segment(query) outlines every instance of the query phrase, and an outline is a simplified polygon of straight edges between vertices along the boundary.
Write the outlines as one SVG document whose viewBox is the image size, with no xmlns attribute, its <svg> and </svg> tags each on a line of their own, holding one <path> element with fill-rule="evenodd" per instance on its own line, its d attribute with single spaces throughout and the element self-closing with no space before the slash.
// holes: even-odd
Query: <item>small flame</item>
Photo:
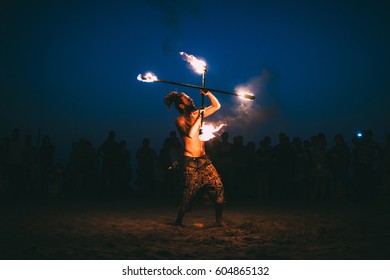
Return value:
<svg viewBox="0 0 390 280">
<path fill-rule="evenodd" d="M 182 55 L 183 60 L 187 61 L 191 66 L 194 71 L 199 74 L 201 74 L 205 73 L 206 69 L 207 66 L 205 61 L 197 59 L 195 56 L 191 55 L 188 54 L 184 52 L 180 52 L 181 57 Z"/>
<path fill-rule="evenodd" d="M 144 82 L 154 82 L 158 80 L 157 75 L 156 77 L 153 73 L 149 72 L 144 75 L 140 74 L 137 77 L 138 80 Z"/>
<path fill-rule="evenodd" d="M 215 125 L 211 123 L 203 123 L 203 125 L 201 128 L 201 132 L 203 132 L 199 135 L 199 139 L 202 141 L 208 141 L 216 136 L 215 132 L 216 133 L 224 126 L 226 126 L 226 124 L 224 123 L 217 125 Z"/>
<path fill-rule="evenodd" d="M 252 102 L 255 98 L 255 96 L 249 91 L 247 87 L 242 86 L 238 86 L 240 87 L 237 87 L 236 92 L 241 99 L 248 100 L 252 100 Z"/>
</svg>

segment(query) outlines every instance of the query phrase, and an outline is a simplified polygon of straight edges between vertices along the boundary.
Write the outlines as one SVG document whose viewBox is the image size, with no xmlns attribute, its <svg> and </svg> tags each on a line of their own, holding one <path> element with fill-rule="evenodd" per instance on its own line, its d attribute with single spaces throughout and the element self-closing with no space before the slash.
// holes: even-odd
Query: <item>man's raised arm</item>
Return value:
<svg viewBox="0 0 390 280">
<path fill-rule="evenodd" d="M 211 103 L 211 105 L 205 108 L 204 115 L 204 117 L 206 117 L 214 113 L 221 108 L 221 105 L 216 97 L 209 91 L 203 92 L 201 89 L 201 94 L 202 94 L 210 99 Z"/>
</svg>

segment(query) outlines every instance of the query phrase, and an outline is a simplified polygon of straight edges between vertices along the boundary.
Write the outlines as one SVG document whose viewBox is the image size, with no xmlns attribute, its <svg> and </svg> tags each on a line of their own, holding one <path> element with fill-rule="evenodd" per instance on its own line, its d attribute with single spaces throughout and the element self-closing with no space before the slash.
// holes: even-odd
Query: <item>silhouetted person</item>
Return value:
<svg viewBox="0 0 390 280">
<path fill-rule="evenodd" d="M 301 198 L 304 192 L 305 188 L 305 172 L 306 170 L 305 153 L 302 141 L 300 137 L 294 137 L 291 144 L 294 152 L 293 166 L 292 183 L 292 198 L 296 199 Z"/>
<path fill-rule="evenodd" d="M 182 225 L 183 219 L 186 212 L 190 211 L 192 202 L 197 193 L 207 192 L 211 200 L 214 202 L 216 223 L 219 227 L 225 225 L 222 219 L 222 204 L 224 201 L 224 192 L 223 185 L 218 173 L 211 161 L 206 154 L 204 142 L 199 139 L 199 135 L 201 124 L 202 114 L 205 119 L 220 108 L 220 104 L 215 96 L 209 91 L 205 92 L 201 91 L 201 95 L 210 98 L 211 106 L 197 110 L 193 101 L 186 93 L 172 92 L 165 97 L 164 102 L 169 108 L 174 104 L 180 115 L 176 119 L 176 124 L 184 145 L 184 158 L 182 164 L 181 183 L 183 186 L 183 193 L 176 220 L 175 225 Z"/>
<path fill-rule="evenodd" d="M 72 148 L 71 162 L 72 168 L 71 172 L 72 182 L 70 186 L 70 191 L 73 195 L 77 195 L 77 196 L 86 194 L 85 185 L 85 172 L 87 163 L 86 162 L 85 143 L 85 139 L 81 138 L 77 143 L 73 143 Z"/>
<path fill-rule="evenodd" d="M 154 149 L 150 148 L 150 138 L 144 138 L 142 142 L 142 147 L 138 149 L 136 153 L 137 167 L 137 181 L 138 187 L 142 193 L 149 194 L 153 194 L 154 190 L 154 174 L 158 158 L 157 154 Z"/>
<path fill-rule="evenodd" d="M 23 158 L 24 146 L 22 142 L 21 144 L 20 137 L 20 133 L 19 129 L 14 129 L 12 132 L 12 136 L 9 142 L 7 152 L 7 164 L 8 182 L 11 194 L 16 197 L 22 195 L 24 188 Z"/>
<path fill-rule="evenodd" d="M 161 191 L 163 195 L 168 195 L 168 196 L 173 194 L 173 186 L 171 180 L 171 172 L 169 172 L 173 169 L 171 167 L 173 163 L 171 159 L 170 153 L 172 145 L 172 144 L 169 138 L 166 138 L 163 143 L 162 147 L 160 150 L 158 158 L 158 163 L 164 174 L 164 177 L 161 188 L 162 188 Z"/>
<path fill-rule="evenodd" d="M 256 161 L 256 144 L 254 141 L 250 141 L 245 145 L 247 156 L 247 161 L 246 165 L 247 173 L 247 192 L 245 196 L 251 198 L 253 198 L 255 194 L 256 189 L 257 173 L 256 175 L 257 170 Z"/>
<path fill-rule="evenodd" d="M 303 189 L 302 199 L 306 200 L 307 201 L 311 199 L 312 177 L 312 146 L 310 141 L 308 140 L 304 140 L 303 143 L 303 156 L 304 168 Z"/>
<path fill-rule="evenodd" d="M 320 133 L 316 138 L 315 142 L 313 144 L 311 157 L 312 169 L 312 188 L 311 199 L 318 200 L 326 200 L 330 193 L 330 176 L 329 155 L 327 147 L 327 143 L 326 138 L 324 134 Z"/>
<path fill-rule="evenodd" d="M 39 166 L 41 182 L 41 186 L 40 190 L 43 197 L 46 197 L 49 193 L 49 186 L 50 178 L 54 169 L 54 160 L 55 148 L 51 141 L 50 137 L 46 135 L 46 136 L 43 137 L 41 146 L 39 149 Z"/>
<path fill-rule="evenodd" d="M 7 167 L 7 156 L 10 139 L 8 136 L 3 139 L 3 141 L 0 145 L 0 195 L 7 191 L 8 184 Z"/>
<path fill-rule="evenodd" d="M 342 200 L 346 198 L 349 190 L 350 179 L 350 175 L 349 173 L 352 155 L 350 150 L 344 140 L 343 135 L 337 134 L 334 139 L 336 144 L 331 148 L 329 152 L 330 156 L 330 167 L 335 190 L 334 189 L 335 200 Z"/>
<path fill-rule="evenodd" d="M 71 161 L 71 166 L 72 170 L 71 173 L 72 181 L 70 191 L 75 195 L 79 195 L 89 197 L 97 194 L 97 190 L 99 174 L 99 166 L 100 162 L 99 157 L 97 151 L 93 146 L 91 140 L 82 138 L 77 143 L 73 144 L 72 150 Z"/>
<path fill-rule="evenodd" d="M 243 136 L 239 135 L 233 138 L 232 150 L 233 164 L 233 177 L 234 175 L 233 182 L 233 197 L 240 197 L 247 194 L 250 191 L 248 175 L 248 162 L 249 154 L 246 148 L 243 143 Z"/>
<path fill-rule="evenodd" d="M 8 145 L 7 153 L 6 157 L 7 167 L 8 181 L 11 194 L 16 197 L 21 195 L 23 188 L 23 155 L 24 145 L 20 141 L 20 133 L 19 129 L 14 129 L 12 132 L 12 136 Z"/>
<path fill-rule="evenodd" d="M 382 190 L 382 194 L 385 199 L 390 199 L 390 134 L 388 134 L 386 138 L 387 141 L 383 150 L 382 159 L 383 181 Z"/>
<path fill-rule="evenodd" d="M 271 178 L 272 170 L 272 156 L 271 137 L 265 137 L 259 142 L 259 146 L 255 153 L 256 155 L 256 175 L 257 179 L 255 185 L 255 195 L 261 200 L 268 200 L 270 197 Z"/>
<path fill-rule="evenodd" d="M 115 169 L 117 164 L 119 151 L 119 145 L 116 139 L 116 135 L 115 131 L 110 131 L 106 139 L 101 145 L 98 149 L 98 154 L 102 160 L 101 179 L 102 177 L 102 188 L 103 192 L 107 192 L 112 193 L 115 188 Z"/>
<path fill-rule="evenodd" d="M 120 195 L 127 195 L 129 191 L 129 183 L 132 179 L 131 155 L 129 150 L 127 148 L 127 142 L 123 140 L 119 143 L 119 149 L 118 162 L 116 171 L 116 175 L 117 179 L 116 178 L 118 188 L 117 193 Z"/>
<path fill-rule="evenodd" d="M 96 195 L 98 193 L 99 171 L 100 164 L 100 160 L 97 149 L 93 146 L 91 140 L 87 139 L 85 144 L 86 162 L 86 171 L 85 169 L 86 175 L 86 189 L 88 193 L 92 195 Z"/>
<path fill-rule="evenodd" d="M 23 155 L 23 175 L 24 183 L 26 187 L 26 191 L 30 194 L 34 193 L 35 192 L 35 188 L 38 181 L 38 165 L 37 167 L 38 159 L 38 150 L 36 146 L 32 143 L 32 137 L 30 134 L 25 136 L 25 141 Z"/>
<path fill-rule="evenodd" d="M 360 140 L 357 141 L 356 158 L 356 186 L 355 184 L 356 190 L 357 198 L 361 200 L 368 200 L 372 199 L 377 192 L 378 185 L 378 181 L 375 175 L 375 165 L 379 162 L 380 146 L 373 139 L 373 134 L 372 130 L 367 130 L 363 132 L 363 135 Z"/>
<path fill-rule="evenodd" d="M 273 148 L 273 152 L 272 157 L 274 170 L 275 188 L 276 198 L 288 199 L 291 197 L 292 187 L 292 174 L 294 159 L 294 152 L 289 139 L 285 133 L 279 133 L 279 143 Z"/>
<path fill-rule="evenodd" d="M 216 164 L 217 168 L 223 179 L 224 186 L 225 192 L 227 199 L 230 199 L 233 195 L 234 171 L 233 160 L 233 144 L 229 140 L 229 132 L 223 132 L 221 136 L 221 143 L 217 146 L 216 155 Z"/>
<path fill-rule="evenodd" d="M 219 137 L 215 137 L 207 141 L 204 142 L 205 146 L 205 149 L 207 154 L 210 159 L 214 164 L 217 168 L 217 150 L 219 149 L 219 145 L 221 144 Z M 226 188 L 225 189 L 226 191 Z"/>
<path fill-rule="evenodd" d="M 179 194 L 178 168 L 173 168 L 173 165 L 179 162 L 183 155 L 183 148 L 179 138 L 177 136 L 175 131 L 171 131 L 169 137 L 164 140 L 163 146 L 159 154 L 159 163 L 164 173 L 163 187 L 163 194 L 170 196 L 174 195 L 176 199 Z"/>
</svg>

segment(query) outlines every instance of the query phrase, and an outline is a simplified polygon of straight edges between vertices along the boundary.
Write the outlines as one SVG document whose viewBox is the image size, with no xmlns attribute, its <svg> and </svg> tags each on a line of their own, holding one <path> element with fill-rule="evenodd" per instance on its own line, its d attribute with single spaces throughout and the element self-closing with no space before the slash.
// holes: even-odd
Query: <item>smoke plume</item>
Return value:
<svg viewBox="0 0 390 280">
<path fill-rule="evenodd" d="M 157 9 L 161 13 L 162 17 L 163 24 L 166 28 L 166 34 L 161 46 L 165 53 L 170 54 L 174 48 L 173 46 L 180 36 L 181 22 L 182 17 L 194 16 L 198 15 L 199 11 L 199 7 L 197 3 L 192 1 L 178 0 L 149 0 L 151 6 Z"/>
<path fill-rule="evenodd" d="M 266 101 L 268 93 L 267 84 L 270 78 L 270 73 L 267 69 L 263 69 L 261 75 L 251 78 L 246 84 L 238 85 L 235 89 L 236 92 L 243 90 L 253 93 L 256 97 L 255 102 L 240 99 L 240 98 L 237 99 L 238 105 L 232 107 L 225 117 L 223 117 L 222 121 L 227 123 L 227 127 L 224 129 L 236 134 L 247 134 L 252 130 L 256 129 L 263 123 L 267 121 L 277 113 L 275 108 L 267 107 Z"/>
</svg>

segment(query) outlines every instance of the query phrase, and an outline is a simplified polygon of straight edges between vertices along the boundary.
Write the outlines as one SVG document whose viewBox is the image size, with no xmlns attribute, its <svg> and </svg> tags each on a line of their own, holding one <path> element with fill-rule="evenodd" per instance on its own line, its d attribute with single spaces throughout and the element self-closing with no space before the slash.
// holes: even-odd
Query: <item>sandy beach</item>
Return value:
<svg viewBox="0 0 390 280">
<path fill-rule="evenodd" d="M 67 199 L 63 198 L 53 198 L 42 200 L 2 200 L 0 208 L 0 258 L 4 260 L 65 260 L 180 259 L 184 260 L 233 259 L 251 259 L 303 260 L 390 259 L 390 233 L 389 204 L 383 201 L 366 203 L 347 202 L 339 203 L 265 202 L 249 200 L 226 203 L 224 215 L 228 228 L 213 227 L 214 214 L 212 205 L 199 201 L 184 219 L 184 227 L 171 226 L 176 214 L 175 204 L 169 200 L 135 197 L 130 198 Z"/>
</svg>

